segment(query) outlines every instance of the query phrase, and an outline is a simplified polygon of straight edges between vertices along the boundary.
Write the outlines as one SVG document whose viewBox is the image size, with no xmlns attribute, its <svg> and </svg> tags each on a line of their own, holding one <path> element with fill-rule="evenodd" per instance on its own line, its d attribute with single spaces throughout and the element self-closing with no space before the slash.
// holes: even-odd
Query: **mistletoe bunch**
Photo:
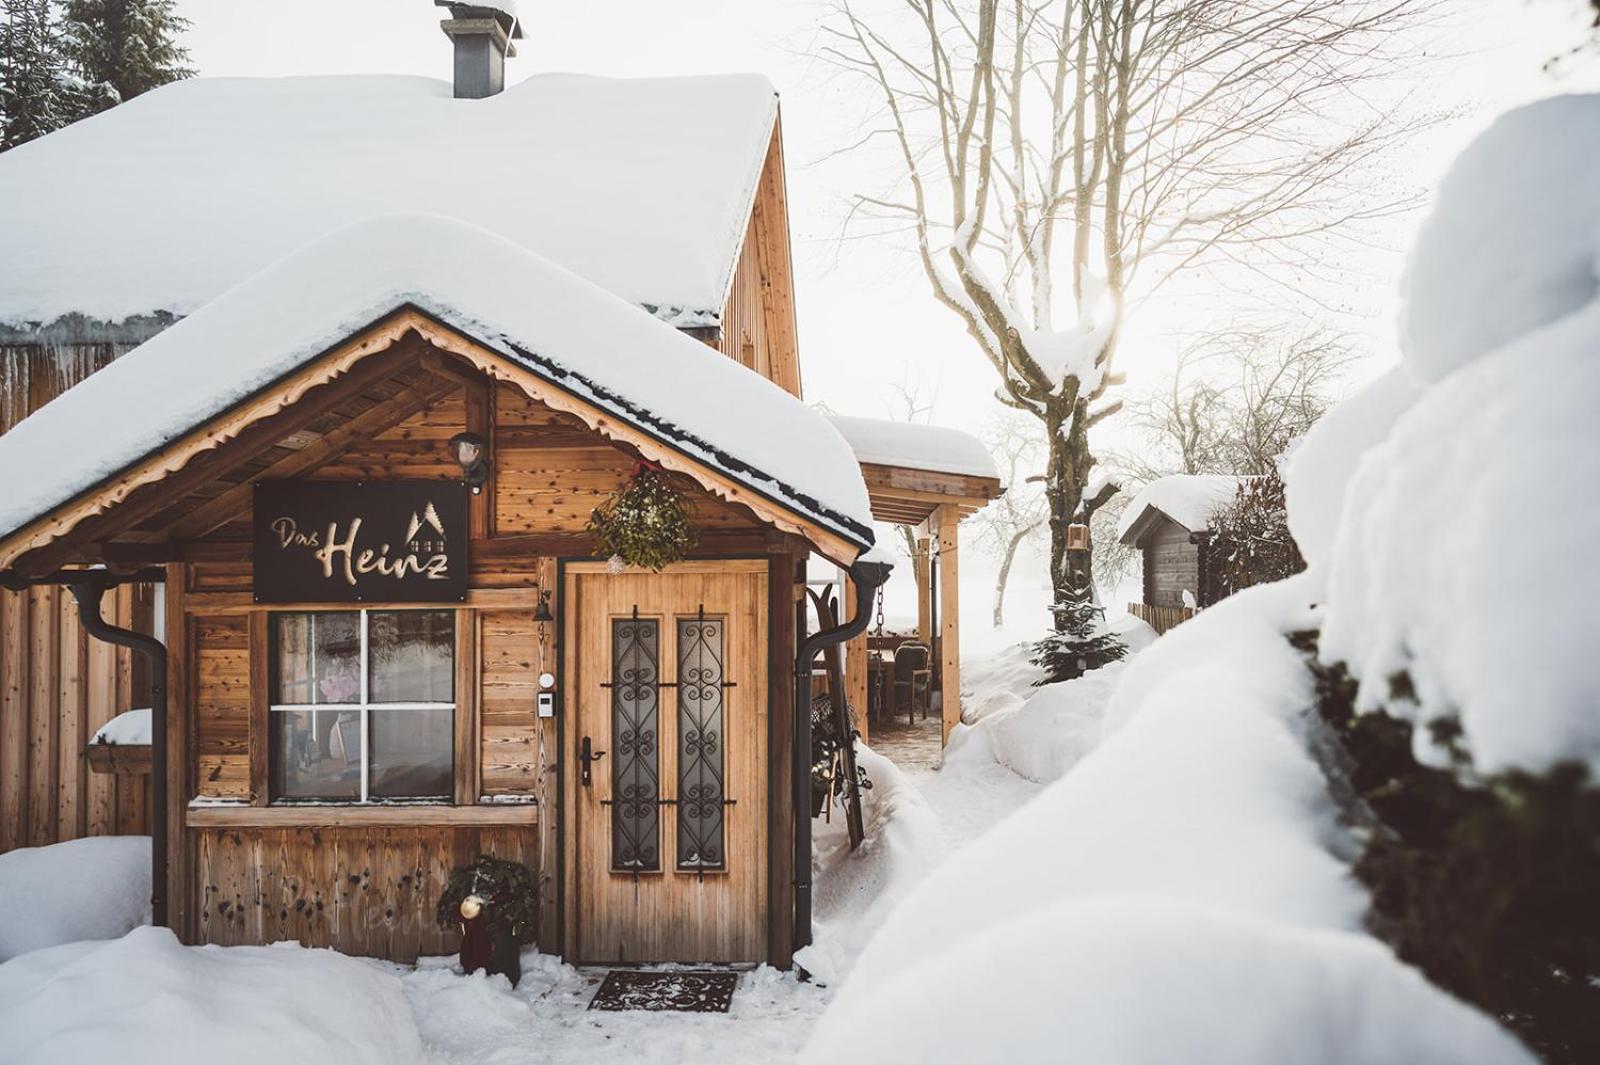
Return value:
<svg viewBox="0 0 1600 1065">
<path fill-rule="evenodd" d="M 473 865 L 456 867 L 452 872 L 436 907 L 436 920 L 441 928 L 451 928 L 462 921 L 461 904 L 471 895 L 482 900 L 482 916 L 490 933 L 507 932 L 519 945 L 534 942 L 538 924 L 538 889 L 529 870 L 524 865 L 483 855 Z"/>
<path fill-rule="evenodd" d="M 587 529 L 595 536 L 597 553 L 611 556 L 614 563 L 631 564 L 657 571 L 685 557 L 698 541 L 698 532 L 689 520 L 683 498 L 659 469 L 642 463 L 634 476 L 603 505 L 592 512 Z"/>
</svg>

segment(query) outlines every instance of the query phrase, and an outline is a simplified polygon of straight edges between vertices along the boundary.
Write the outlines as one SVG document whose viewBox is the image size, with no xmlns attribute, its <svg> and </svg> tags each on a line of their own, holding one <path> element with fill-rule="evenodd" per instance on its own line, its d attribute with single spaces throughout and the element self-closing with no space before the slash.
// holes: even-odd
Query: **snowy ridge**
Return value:
<svg viewBox="0 0 1600 1065">
<path fill-rule="evenodd" d="M 521 366 L 633 421 L 667 442 L 865 548 L 872 540 L 869 502 L 854 453 L 827 420 L 773 383 L 561 268 L 494 234 L 451 218 L 403 215 L 359 222 L 280 261 L 79 384 L 0 438 L 0 529 L 12 530 L 125 467 L 399 307 L 413 306 L 479 340 Z M 40 478 L 27 456 L 60 455 L 50 478 Z"/>
<path fill-rule="evenodd" d="M 775 89 L 755 74 L 626 80 L 548 73 L 530 78 L 487 100 L 455 100 L 447 81 L 402 76 L 194 79 L 170 84 L 0 157 L 0 227 L 8 253 L 0 259 L 0 323 L 49 322 L 74 311 L 106 322 L 162 310 L 184 316 L 294 249 L 353 222 L 397 212 L 429 211 L 488 228 L 681 327 L 718 324 L 777 115 Z"/>
</svg>

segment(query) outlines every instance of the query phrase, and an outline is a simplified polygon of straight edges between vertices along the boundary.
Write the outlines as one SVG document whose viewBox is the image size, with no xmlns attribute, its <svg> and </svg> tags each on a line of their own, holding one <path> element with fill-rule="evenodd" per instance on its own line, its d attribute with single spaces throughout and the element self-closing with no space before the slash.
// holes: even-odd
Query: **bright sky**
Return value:
<svg viewBox="0 0 1600 1065">
<path fill-rule="evenodd" d="M 895 384 L 918 381 L 940 422 L 981 432 L 993 406 L 994 375 L 947 312 L 933 302 L 916 262 L 893 241 L 836 240 L 849 194 L 881 183 L 882 163 L 866 157 L 826 158 L 853 135 L 860 89 L 808 55 L 828 7 L 819 0 L 613 0 L 578 4 L 521 0 L 525 39 L 507 71 L 510 80 L 557 69 L 622 77 L 758 70 L 771 78 L 782 94 L 805 394 L 843 413 L 890 416 Z M 449 79 L 450 47 L 437 25 L 443 12 L 427 0 L 180 0 L 180 11 L 193 22 L 187 42 L 201 75 L 269 76 L 346 73 L 417 73 Z M 1420 138 L 1398 165 L 1430 186 L 1464 142 L 1507 107 L 1557 92 L 1600 85 L 1595 62 L 1558 80 L 1542 71 L 1545 60 L 1582 39 L 1584 15 L 1578 0 L 1447 0 L 1454 8 L 1443 39 L 1417 41 L 1418 59 L 1448 53 L 1416 92 L 1428 104 L 1460 113 L 1458 118 Z M 1175 299 L 1151 307 L 1129 327 L 1121 361 L 1133 388 L 1158 382 L 1171 362 L 1172 332 L 1192 323 L 1196 303 Z M 1377 309 L 1390 306 L 1415 216 L 1396 222 L 1370 263 L 1350 303 Z M 986 566 L 964 570 L 964 613 L 986 610 Z M 1362 324 L 1380 351 L 1390 343 L 1392 310 L 1370 314 Z M 685 130 L 686 139 L 715 132 Z"/>
</svg>

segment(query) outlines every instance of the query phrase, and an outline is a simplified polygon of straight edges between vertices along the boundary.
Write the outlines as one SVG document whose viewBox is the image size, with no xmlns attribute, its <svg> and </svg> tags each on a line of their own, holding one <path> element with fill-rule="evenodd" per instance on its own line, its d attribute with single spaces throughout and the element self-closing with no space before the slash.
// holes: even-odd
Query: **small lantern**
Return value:
<svg viewBox="0 0 1600 1065">
<path fill-rule="evenodd" d="M 450 439 L 449 444 L 453 458 L 462 467 L 464 479 L 474 494 L 479 494 L 489 475 L 488 444 L 486 438 L 474 433 L 465 432 L 457 434 Z"/>
<path fill-rule="evenodd" d="M 1067 526 L 1066 535 L 1066 549 L 1070 551 L 1087 551 L 1090 545 L 1089 528 L 1086 524 L 1078 523 L 1073 523 Z"/>
<path fill-rule="evenodd" d="M 540 589 L 534 616 L 541 646 L 545 641 L 549 624 L 554 620 L 550 604 L 550 592 L 546 589 Z"/>
</svg>

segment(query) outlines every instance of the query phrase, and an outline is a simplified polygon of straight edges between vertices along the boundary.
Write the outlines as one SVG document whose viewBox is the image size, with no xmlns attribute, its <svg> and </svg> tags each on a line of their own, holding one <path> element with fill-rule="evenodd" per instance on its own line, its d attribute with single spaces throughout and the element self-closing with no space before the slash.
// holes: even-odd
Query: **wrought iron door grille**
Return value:
<svg viewBox="0 0 1600 1065">
<path fill-rule="evenodd" d="M 608 686 L 611 692 L 613 743 L 613 796 L 610 802 L 612 826 L 612 868 L 617 871 L 648 872 L 660 870 L 659 821 L 660 792 L 658 728 L 659 674 L 659 623 L 653 619 L 639 617 L 635 606 L 631 617 L 612 620 L 612 681 Z"/>
<path fill-rule="evenodd" d="M 702 606 L 696 616 L 677 618 L 678 696 L 677 722 L 678 728 L 677 867 L 682 870 L 711 870 L 724 868 L 725 746 L 724 688 L 725 620 L 706 618 Z"/>
</svg>

